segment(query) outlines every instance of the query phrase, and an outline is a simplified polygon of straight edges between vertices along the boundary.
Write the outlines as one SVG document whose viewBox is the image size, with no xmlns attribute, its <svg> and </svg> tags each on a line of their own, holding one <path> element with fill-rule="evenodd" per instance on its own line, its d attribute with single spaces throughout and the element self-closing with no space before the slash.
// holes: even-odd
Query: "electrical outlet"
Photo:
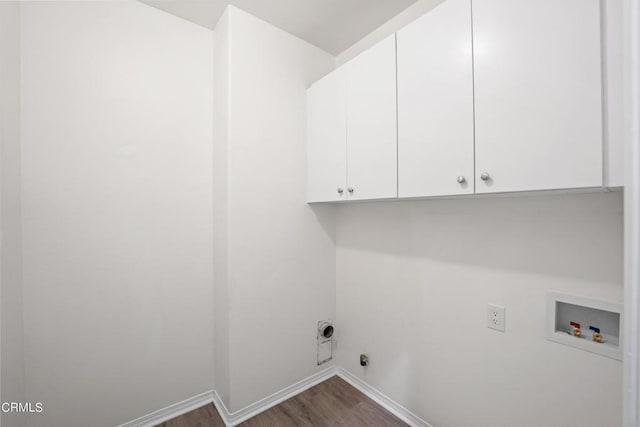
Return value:
<svg viewBox="0 0 640 427">
<path fill-rule="evenodd" d="M 487 327 L 493 329 L 504 332 L 505 330 L 505 308 L 500 306 L 489 304 L 487 308 Z"/>
</svg>

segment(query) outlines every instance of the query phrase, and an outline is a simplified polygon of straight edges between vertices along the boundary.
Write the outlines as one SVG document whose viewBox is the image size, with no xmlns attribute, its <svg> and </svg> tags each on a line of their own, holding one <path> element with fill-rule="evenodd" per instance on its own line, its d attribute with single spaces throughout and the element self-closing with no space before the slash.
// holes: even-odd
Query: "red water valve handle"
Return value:
<svg viewBox="0 0 640 427">
<path fill-rule="evenodd" d="M 580 329 L 580 324 L 576 322 L 570 322 L 570 325 L 575 327 L 579 329 Z"/>
</svg>

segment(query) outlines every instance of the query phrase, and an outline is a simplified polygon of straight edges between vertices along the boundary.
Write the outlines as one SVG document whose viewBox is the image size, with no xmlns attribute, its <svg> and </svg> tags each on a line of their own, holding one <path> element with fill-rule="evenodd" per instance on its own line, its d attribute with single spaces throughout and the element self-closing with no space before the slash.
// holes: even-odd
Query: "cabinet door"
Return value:
<svg viewBox="0 0 640 427">
<path fill-rule="evenodd" d="M 309 202 L 316 202 L 346 200 L 347 196 L 346 183 L 346 174 L 347 170 L 346 159 L 346 71 L 343 66 L 317 82 L 307 90 L 307 162 L 308 166 L 307 187 L 307 198 Z"/>
<path fill-rule="evenodd" d="M 396 71 L 395 38 L 394 34 L 352 60 L 347 65 L 347 131 L 348 187 L 353 190 L 348 196 L 352 200 L 390 198 L 397 198 L 397 138 L 396 115 Z"/>
<path fill-rule="evenodd" d="M 474 193 L 473 75 L 471 21 L 471 0 L 448 0 L 397 33 L 398 93 L 398 197 L 436 196 Z"/>
<path fill-rule="evenodd" d="M 473 29 L 474 51 L 476 158 L 476 192 L 480 193 L 589 187 L 602 186 L 602 123 L 599 0 L 473 0 Z"/>
</svg>

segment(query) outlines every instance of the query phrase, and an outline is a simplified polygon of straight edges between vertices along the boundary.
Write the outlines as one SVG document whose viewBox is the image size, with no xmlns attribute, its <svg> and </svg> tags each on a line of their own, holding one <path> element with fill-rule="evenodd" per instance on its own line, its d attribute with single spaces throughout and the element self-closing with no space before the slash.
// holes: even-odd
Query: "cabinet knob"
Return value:
<svg viewBox="0 0 640 427">
<path fill-rule="evenodd" d="M 347 191 L 352 194 L 354 191 L 354 189 L 350 187 L 348 187 Z"/>
<path fill-rule="evenodd" d="M 344 193 L 344 190 L 342 188 L 338 188 L 337 191 L 339 195 L 340 193 L 340 195 Z"/>
<path fill-rule="evenodd" d="M 483 172 L 480 177 L 482 181 L 486 181 L 490 179 L 490 174 L 486 172 Z"/>
<path fill-rule="evenodd" d="M 466 182 L 466 178 L 463 176 L 458 176 L 457 178 L 457 182 L 461 184 L 465 183 Z"/>
</svg>

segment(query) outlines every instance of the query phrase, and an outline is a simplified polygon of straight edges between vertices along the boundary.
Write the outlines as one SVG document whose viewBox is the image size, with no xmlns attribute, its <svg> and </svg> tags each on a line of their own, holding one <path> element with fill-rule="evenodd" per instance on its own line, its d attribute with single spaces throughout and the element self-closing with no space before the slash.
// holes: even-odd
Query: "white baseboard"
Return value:
<svg viewBox="0 0 640 427">
<path fill-rule="evenodd" d="M 119 427 L 152 427 L 188 412 L 210 403 L 214 404 L 223 421 L 227 427 L 233 427 L 306 390 L 336 375 L 340 377 L 394 415 L 413 427 L 432 427 L 431 425 L 381 392 L 341 367 L 332 366 L 283 389 L 244 408 L 234 412 L 230 412 L 216 391 L 211 391 L 203 393 L 118 426 Z"/>
<path fill-rule="evenodd" d="M 213 403 L 218 413 L 223 421 L 226 427 L 230 427 L 231 425 L 228 420 L 229 416 L 227 414 L 229 413 L 224 403 L 218 393 L 214 389 L 213 396 Z"/>
<path fill-rule="evenodd" d="M 337 367 L 333 366 L 300 381 L 254 403 L 240 410 L 231 413 L 226 407 L 219 395 L 214 390 L 213 401 L 218 411 L 226 426 L 233 427 L 296 395 L 336 375 L 337 373 Z"/>
<path fill-rule="evenodd" d="M 132 421 L 127 422 L 117 427 L 152 427 L 203 406 L 212 402 L 214 393 L 212 390 L 205 392 L 164 408 L 143 416 Z"/>
<path fill-rule="evenodd" d="M 432 427 L 431 425 L 407 409 L 384 394 L 348 371 L 341 367 L 337 369 L 337 375 L 394 415 L 401 420 L 413 427 Z"/>
</svg>

